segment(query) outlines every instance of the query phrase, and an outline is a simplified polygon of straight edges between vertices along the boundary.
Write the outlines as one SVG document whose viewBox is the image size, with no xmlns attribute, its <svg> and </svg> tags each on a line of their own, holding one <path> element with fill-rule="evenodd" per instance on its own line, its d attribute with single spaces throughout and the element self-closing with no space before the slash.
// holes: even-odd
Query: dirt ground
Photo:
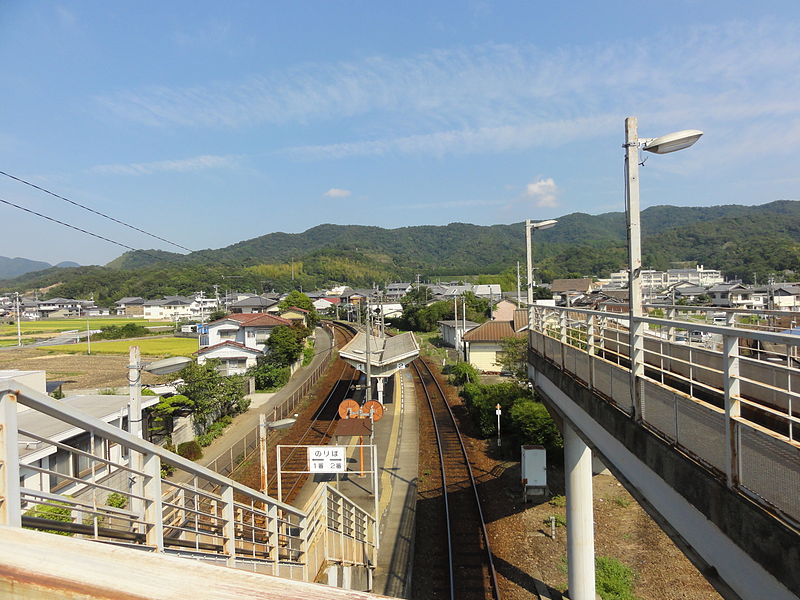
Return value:
<svg viewBox="0 0 800 600">
<path fill-rule="evenodd" d="M 128 385 L 128 368 L 129 360 L 127 356 L 96 355 L 72 355 L 52 354 L 30 348 L 0 349 L 0 369 L 45 370 L 47 379 L 64 381 L 62 390 L 115 388 L 126 389 Z M 143 372 L 143 384 L 156 383 L 164 379 Z"/>
<path fill-rule="evenodd" d="M 455 389 L 451 387 L 448 394 L 455 413 L 459 419 L 479 486 L 502 596 L 506 600 L 536 599 L 535 578 L 558 592 L 567 588 L 566 561 L 566 529 L 557 526 L 555 540 L 550 537 L 550 515 L 565 517 L 566 511 L 563 502 L 542 500 L 537 503 L 523 503 L 520 492 L 520 476 L 519 463 L 498 455 L 494 440 L 482 440 L 477 437 Z M 635 576 L 634 593 L 639 600 L 721 600 L 720 596 L 686 557 L 615 478 L 609 474 L 599 474 L 593 478 L 596 555 L 614 557 L 633 569 Z M 564 495 L 563 470 L 556 461 L 548 470 L 551 495 Z M 424 478 L 423 469 L 431 472 L 431 466 L 420 462 L 420 476 Z"/>
</svg>

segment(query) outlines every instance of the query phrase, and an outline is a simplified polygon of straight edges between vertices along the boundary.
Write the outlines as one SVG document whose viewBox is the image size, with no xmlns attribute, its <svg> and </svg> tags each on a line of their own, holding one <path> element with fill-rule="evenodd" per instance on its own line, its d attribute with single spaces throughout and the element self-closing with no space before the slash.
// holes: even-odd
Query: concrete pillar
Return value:
<svg viewBox="0 0 800 600">
<path fill-rule="evenodd" d="M 565 472 L 567 507 L 567 550 L 569 598 L 573 600 L 595 600 L 595 576 L 593 526 L 592 461 L 591 451 L 570 425 L 565 422 L 564 429 L 565 453 Z"/>
<path fill-rule="evenodd" d="M 382 377 L 377 377 L 376 380 L 377 396 L 377 400 L 382 406 L 384 403 L 384 385 L 385 379 Z"/>
</svg>

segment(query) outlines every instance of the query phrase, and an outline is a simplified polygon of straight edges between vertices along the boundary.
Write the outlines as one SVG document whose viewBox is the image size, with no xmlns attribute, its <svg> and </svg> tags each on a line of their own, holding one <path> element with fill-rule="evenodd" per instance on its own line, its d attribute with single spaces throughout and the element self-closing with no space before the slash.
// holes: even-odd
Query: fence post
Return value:
<svg viewBox="0 0 800 600">
<path fill-rule="evenodd" d="M 234 492 L 232 487 L 226 485 L 222 491 L 222 500 L 224 504 L 222 512 L 223 524 L 224 553 L 228 555 L 227 562 L 227 566 L 231 567 L 235 567 L 235 557 L 236 553 L 235 536 Z"/>
<path fill-rule="evenodd" d="M 726 480 L 729 487 L 734 488 L 739 482 L 739 456 L 737 438 L 737 419 L 741 414 L 739 373 L 740 369 L 739 352 L 739 337 L 726 335 L 723 339 L 724 365 L 724 382 L 725 432 Z"/>
<path fill-rule="evenodd" d="M 17 394 L 7 393 L 0 396 L 0 525 L 15 527 L 21 527 L 21 501 L 19 471 L 19 458 L 17 420 Z"/>
<path fill-rule="evenodd" d="M 143 467 L 144 477 L 143 495 L 145 496 L 145 509 L 144 520 L 150 525 L 146 525 L 146 544 L 154 548 L 158 552 L 164 552 L 164 534 L 161 477 L 161 461 L 159 456 L 154 454 L 145 454 Z"/>
</svg>

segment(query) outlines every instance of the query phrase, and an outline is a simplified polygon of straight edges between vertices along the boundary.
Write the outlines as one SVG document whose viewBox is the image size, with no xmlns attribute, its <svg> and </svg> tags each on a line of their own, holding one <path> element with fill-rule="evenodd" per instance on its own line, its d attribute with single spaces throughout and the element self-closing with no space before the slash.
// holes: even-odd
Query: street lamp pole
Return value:
<svg viewBox="0 0 800 600">
<path fill-rule="evenodd" d="M 630 372 L 632 396 L 635 419 L 640 420 L 642 416 L 642 410 L 638 386 L 644 373 L 643 353 L 644 349 L 643 330 L 643 323 L 639 320 L 642 315 L 640 205 L 639 190 L 639 152 L 638 123 L 636 117 L 628 117 L 625 121 L 625 182 L 628 243 L 629 291 L 629 344 L 631 364 Z"/>
<path fill-rule="evenodd" d="M 532 240 L 533 230 L 544 229 L 550 228 L 557 224 L 558 220 L 547 220 L 539 222 L 533 222 L 527 218 L 525 222 L 526 234 L 526 247 L 527 269 L 527 304 L 529 308 L 533 303 L 533 287 L 534 283 L 533 279 L 532 248 Z"/>
<path fill-rule="evenodd" d="M 642 420 L 641 392 L 639 388 L 644 371 L 644 323 L 640 322 L 643 315 L 642 304 L 641 269 L 641 238 L 639 184 L 639 148 L 659 155 L 684 149 L 692 145 L 704 134 L 700 130 L 683 130 L 656 138 L 638 138 L 638 121 L 636 117 L 628 117 L 625 121 L 625 183 L 629 265 L 629 346 L 631 365 L 630 372 L 632 399 L 635 419 Z"/>
</svg>

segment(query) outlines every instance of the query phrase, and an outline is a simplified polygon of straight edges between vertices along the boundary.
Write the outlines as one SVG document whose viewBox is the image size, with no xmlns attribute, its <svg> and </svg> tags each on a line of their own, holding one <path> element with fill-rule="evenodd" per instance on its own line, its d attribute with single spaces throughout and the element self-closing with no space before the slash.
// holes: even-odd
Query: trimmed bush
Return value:
<svg viewBox="0 0 800 600">
<path fill-rule="evenodd" d="M 190 441 L 179 444 L 177 448 L 177 453 L 183 457 L 193 461 L 202 458 L 203 454 L 200 444 L 195 440 Z"/>
</svg>

